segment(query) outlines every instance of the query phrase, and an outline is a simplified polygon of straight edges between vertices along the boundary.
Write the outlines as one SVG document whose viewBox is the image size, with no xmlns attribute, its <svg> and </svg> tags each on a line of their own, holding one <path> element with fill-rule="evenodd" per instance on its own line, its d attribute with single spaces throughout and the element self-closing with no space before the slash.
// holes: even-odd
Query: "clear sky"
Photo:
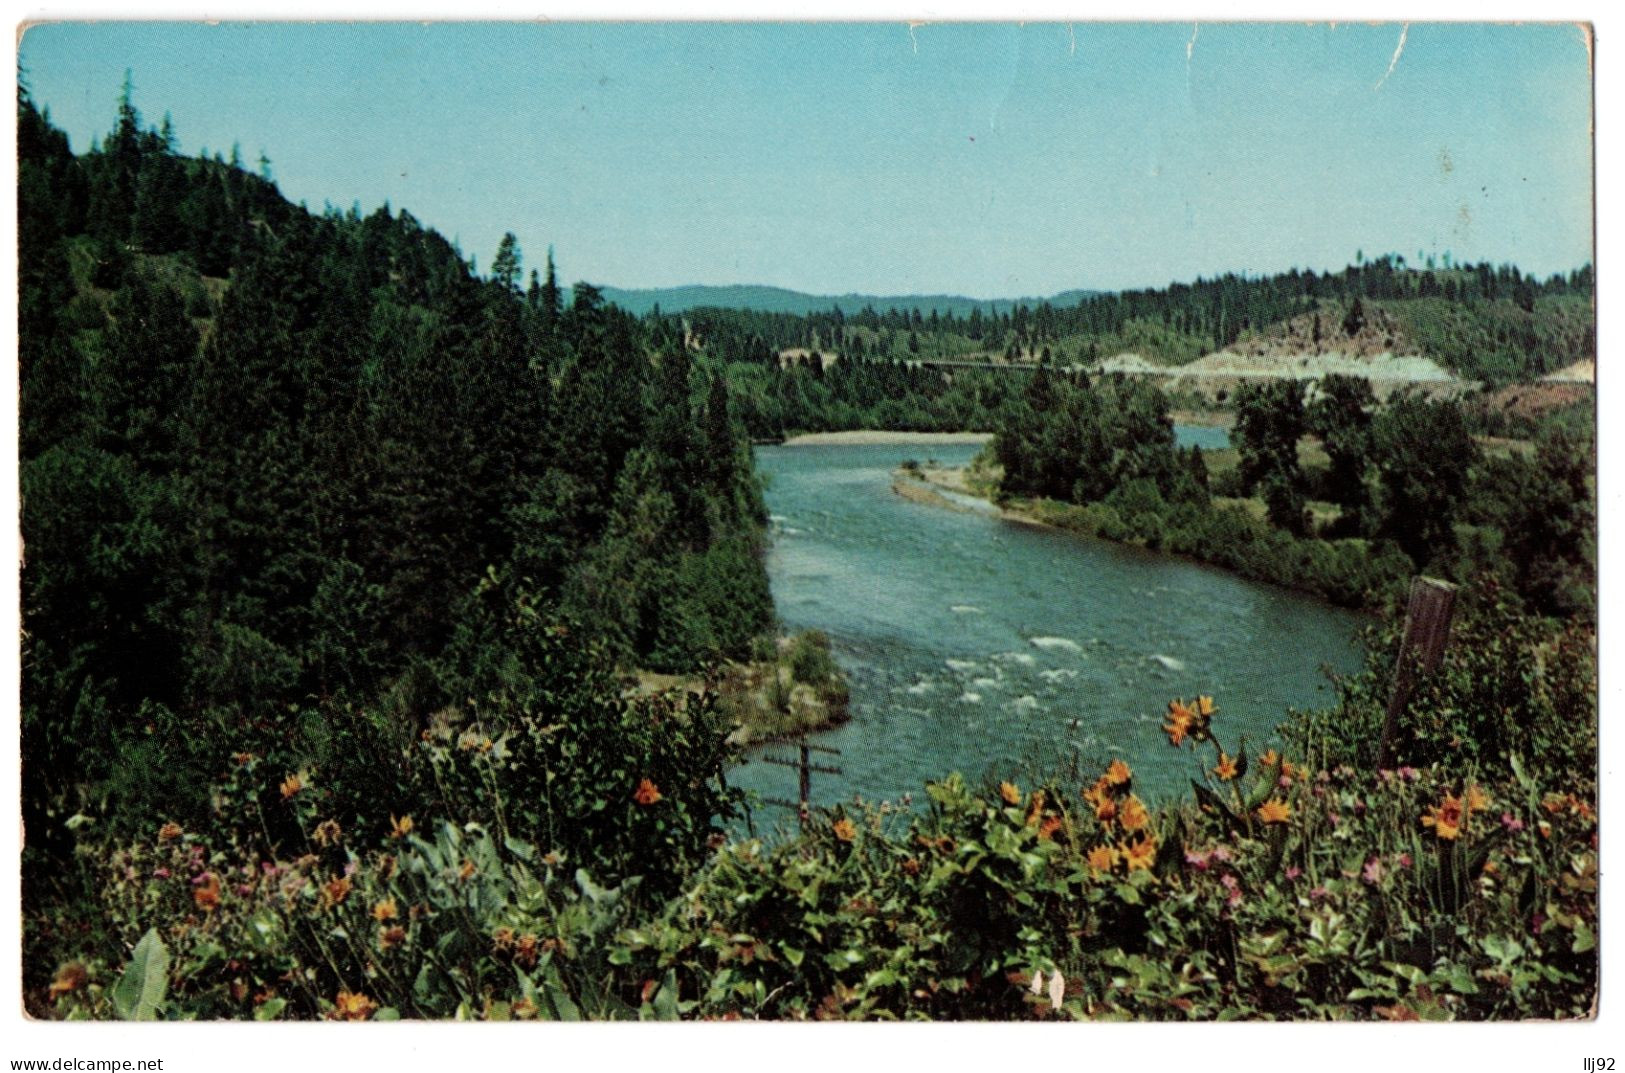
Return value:
<svg viewBox="0 0 1625 1073">
<path fill-rule="evenodd" d="M 1223 272 L 1342 267 L 1363 252 L 1450 253 L 1458 260 L 1510 261 L 1541 275 L 1591 261 L 1591 92 L 1587 42 L 1575 25 L 1409 25 L 1401 25 L 1203 24 L 613 24 L 96 24 L 36 26 L 21 40 L 19 59 L 34 94 L 81 152 L 110 128 L 125 68 L 132 70 L 136 105 L 151 124 L 170 112 L 183 151 L 266 153 L 283 194 L 312 206 L 404 207 L 488 265 L 504 230 L 514 230 L 531 266 L 554 244 L 562 276 L 625 287 L 762 282 L 811 292 L 956 293 L 985 297 L 1049 294 L 1065 289 L 1151 286 Z"/>
</svg>

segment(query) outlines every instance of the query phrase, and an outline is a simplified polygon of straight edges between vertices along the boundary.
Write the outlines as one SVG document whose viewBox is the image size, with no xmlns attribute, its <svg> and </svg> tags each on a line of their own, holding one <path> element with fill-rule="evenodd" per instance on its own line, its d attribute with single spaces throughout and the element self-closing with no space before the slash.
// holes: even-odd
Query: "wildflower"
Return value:
<svg viewBox="0 0 1625 1073">
<path fill-rule="evenodd" d="M 211 872 L 203 875 L 196 881 L 193 891 L 194 903 L 200 909 L 206 912 L 211 912 L 219 906 L 221 898 L 221 888 L 219 878 Z"/>
<path fill-rule="evenodd" d="M 390 817 L 391 824 L 390 837 L 397 840 L 406 837 L 413 829 L 413 819 L 409 814 L 398 818 L 392 813 Z"/>
<path fill-rule="evenodd" d="M 1287 823 L 1291 814 L 1289 805 L 1282 799 L 1276 797 L 1267 800 L 1257 808 L 1256 814 L 1261 822 L 1265 824 Z"/>
<path fill-rule="evenodd" d="M 1208 871 L 1212 853 L 1205 851 L 1186 850 L 1184 856 L 1185 863 L 1199 871 Z"/>
<path fill-rule="evenodd" d="M 166 822 L 160 829 L 158 833 L 158 838 L 160 842 L 166 842 L 173 841 L 182 837 L 183 833 L 183 829 L 177 824 L 173 822 Z"/>
<path fill-rule="evenodd" d="M 647 778 L 643 778 L 633 796 L 635 802 L 642 806 L 650 806 L 661 800 L 663 796 L 655 783 Z"/>
<path fill-rule="evenodd" d="M 1062 826 L 1062 819 L 1054 814 L 1046 817 L 1040 827 L 1038 834 L 1039 841 L 1049 841 Z"/>
<path fill-rule="evenodd" d="M 285 800 L 291 799 L 305 788 L 304 779 L 300 773 L 292 773 L 287 776 L 280 785 L 281 797 Z"/>
<path fill-rule="evenodd" d="M 323 885 L 321 894 L 324 907 L 333 907 L 343 903 L 350 893 L 352 888 L 352 883 L 349 878 L 340 876 L 333 879 Z"/>
<path fill-rule="evenodd" d="M 911 857 L 904 860 L 901 864 L 901 868 L 904 874 L 911 876 L 917 876 L 921 870 L 921 863 L 917 858 Z"/>
<path fill-rule="evenodd" d="M 459 868 L 458 875 L 459 880 L 466 881 L 472 878 L 476 872 L 476 867 L 471 859 L 465 857 L 461 863 Z"/>
<path fill-rule="evenodd" d="M 1114 868 L 1119 856 L 1119 852 L 1115 847 L 1103 844 L 1092 848 L 1087 855 L 1087 862 L 1093 871 L 1108 872 Z"/>
<path fill-rule="evenodd" d="M 1265 768 L 1269 768 L 1274 767 L 1281 762 L 1281 758 L 1274 748 L 1271 748 L 1258 758 L 1260 767 Z"/>
<path fill-rule="evenodd" d="M 1195 716 L 1192 710 L 1184 705 L 1179 699 L 1169 702 L 1168 722 L 1163 727 L 1164 732 L 1168 734 L 1171 744 L 1176 747 L 1180 746 L 1187 735 L 1192 732 Z"/>
<path fill-rule="evenodd" d="M 1239 905 L 1243 899 L 1239 881 L 1233 873 L 1226 873 L 1220 877 L 1221 884 L 1227 892 L 1226 899 L 1227 905 L 1233 907 Z"/>
<path fill-rule="evenodd" d="M 1501 823 L 1506 830 L 1511 833 L 1515 833 L 1523 830 L 1526 827 L 1522 820 L 1516 817 L 1509 811 L 1504 811 L 1501 817 Z"/>
<path fill-rule="evenodd" d="M 1410 854 L 1407 852 L 1399 854 L 1398 861 L 1401 868 L 1409 869 L 1412 865 L 1413 861 Z"/>
<path fill-rule="evenodd" d="M 1128 765 L 1122 759 L 1114 759 L 1107 769 L 1104 777 L 1107 784 L 1113 787 L 1127 787 L 1131 781 L 1133 775 Z"/>
<path fill-rule="evenodd" d="M 512 927 L 502 926 L 495 929 L 492 934 L 494 951 L 500 952 L 507 950 L 513 946 L 516 936 Z"/>
<path fill-rule="evenodd" d="M 378 878 L 386 883 L 395 873 L 397 862 L 393 855 L 386 854 L 379 856 L 377 867 Z"/>
<path fill-rule="evenodd" d="M 856 827 L 849 818 L 843 817 L 833 824 L 832 829 L 834 835 L 840 842 L 851 843 L 856 837 Z"/>
<path fill-rule="evenodd" d="M 1095 809 L 1096 818 L 1103 824 L 1110 824 L 1116 819 L 1118 811 L 1117 802 L 1107 797 L 1099 801 Z"/>
<path fill-rule="evenodd" d="M 328 819 L 317 825 L 313 833 L 314 840 L 320 845 L 324 847 L 330 846 L 339 841 L 342 835 L 342 831 L 339 824 L 334 819 Z"/>
<path fill-rule="evenodd" d="M 1123 850 L 1123 857 L 1129 870 L 1133 871 L 1137 869 L 1150 869 L 1155 859 L 1157 844 L 1154 838 L 1148 835 L 1141 835 L 1137 840 L 1126 846 Z"/>
<path fill-rule="evenodd" d="M 1197 699 L 1197 710 L 1200 716 L 1205 720 L 1211 717 L 1216 708 L 1211 696 L 1200 695 Z"/>
<path fill-rule="evenodd" d="M 386 951 L 390 950 L 404 943 L 407 936 L 406 929 L 398 924 L 380 928 L 378 940 L 380 948 Z"/>
<path fill-rule="evenodd" d="M 63 995 L 85 987 L 89 980 L 88 971 L 84 965 L 78 962 L 71 962 L 61 967 L 49 988 L 49 996 L 53 1001 Z"/>
<path fill-rule="evenodd" d="M 1362 870 L 1362 877 L 1366 883 L 1373 885 L 1380 884 L 1386 875 L 1386 870 L 1379 856 L 1373 855 L 1366 861 Z"/>
<path fill-rule="evenodd" d="M 381 923 L 398 919 L 398 910 L 397 905 L 393 897 L 389 897 L 375 904 L 372 910 L 373 918 Z"/>
<path fill-rule="evenodd" d="M 1111 799 L 1112 795 L 1108 776 L 1102 776 L 1090 788 L 1083 791 L 1082 795 L 1085 801 L 1097 810 L 1102 802 Z"/>
<path fill-rule="evenodd" d="M 1050 979 L 1048 994 L 1052 1009 L 1057 1010 L 1061 1007 L 1065 994 L 1065 978 L 1057 971 Z"/>
<path fill-rule="evenodd" d="M 1000 794 L 1007 805 L 1016 806 L 1022 802 L 1022 794 L 1019 788 L 1012 782 L 1001 782 L 999 789 Z"/>
<path fill-rule="evenodd" d="M 1418 770 L 1413 767 L 1407 765 L 1398 768 L 1398 775 L 1403 781 L 1415 782 L 1420 778 L 1420 774 Z"/>
<path fill-rule="evenodd" d="M 330 1017 L 337 1020 L 358 1021 L 369 1020 L 378 1008 L 375 1002 L 363 993 L 353 993 L 347 990 L 340 990 L 335 999 L 335 1008 Z"/>
<path fill-rule="evenodd" d="M 1238 770 L 1236 759 L 1221 751 L 1219 763 L 1212 771 L 1222 781 L 1229 781 L 1237 778 Z"/>
<path fill-rule="evenodd" d="M 1469 813 L 1473 812 L 1484 811 L 1491 807 L 1492 802 L 1488 794 L 1477 784 L 1470 784 L 1467 788 L 1465 795 L 1465 802 Z"/>
<path fill-rule="evenodd" d="M 1041 790 L 1036 790 L 1031 796 L 1029 808 L 1025 821 L 1027 825 L 1031 826 L 1037 822 L 1042 814 L 1045 802 L 1045 793 Z"/>
<path fill-rule="evenodd" d="M 1432 827 L 1440 840 L 1455 840 L 1458 836 L 1465 819 L 1463 800 L 1447 793 L 1440 804 L 1431 808 L 1421 819 L 1423 826 Z"/>
<path fill-rule="evenodd" d="M 166 867 L 159 867 L 154 870 L 153 875 L 155 878 L 164 879 L 170 878 L 172 872 Z"/>
<path fill-rule="evenodd" d="M 1302 869 L 1296 865 L 1291 865 L 1286 868 L 1284 874 L 1287 880 L 1292 881 L 1301 877 L 1302 873 Z"/>
<path fill-rule="evenodd" d="M 233 754 L 233 761 L 240 766 L 246 766 L 254 762 L 257 758 L 256 754 L 249 752 L 238 752 Z"/>
<path fill-rule="evenodd" d="M 1149 815 L 1142 802 L 1135 796 L 1131 795 L 1123 803 L 1118 813 L 1118 819 L 1125 831 L 1135 831 L 1144 828 L 1150 821 Z"/>
<path fill-rule="evenodd" d="M 534 968 L 538 957 L 538 937 L 532 933 L 525 933 L 519 937 L 514 948 L 514 959 L 516 963 L 526 968 Z"/>
</svg>

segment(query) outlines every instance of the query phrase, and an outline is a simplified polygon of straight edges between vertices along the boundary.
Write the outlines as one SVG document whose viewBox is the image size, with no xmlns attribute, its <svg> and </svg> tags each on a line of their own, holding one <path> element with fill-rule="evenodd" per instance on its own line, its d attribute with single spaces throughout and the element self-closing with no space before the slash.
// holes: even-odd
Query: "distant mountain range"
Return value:
<svg viewBox="0 0 1625 1073">
<path fill-rule="evenodd" d="M 883 296 L 851 293 L 837 296 L 815 295 L 765 285 L 738 285 L 726 286 L 694 285 L 665 288 L 631 289 L 603 286 L 603 298 L 638 316 L 658 307 L 664 312 L 679 312 L 701 307 L 731 308 L 800 315 L 838 308 L 848 316 L 870 307 L 881 313 L 894 309 L 910 312 L 917 310 L 928 317 L 933 309 L 944 315 L 968 316 L 974 308 L 986 314 L 1007 312 L 1019 304 L 1034 307 L 1046 301 L 1053 306 L 1074 306 L 1082 300 L 1103 292 L 1088 290 L 1071 290 L 1046 298 L 980 300 L 956 295 L 917 295 Z"/>
</svg>

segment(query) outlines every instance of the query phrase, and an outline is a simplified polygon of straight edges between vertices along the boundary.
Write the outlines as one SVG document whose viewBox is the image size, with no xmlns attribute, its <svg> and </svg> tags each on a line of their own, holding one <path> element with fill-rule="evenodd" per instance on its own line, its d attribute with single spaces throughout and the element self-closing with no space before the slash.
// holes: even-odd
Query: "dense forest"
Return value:
<svg viewBox="0 0 1625 1073">
<path fill-rule="evenodd" d="M 646 328 L 579 283 L 562 309 L 551 262 L 524 287 L 519 248 L 509 235 L 482 279 L 446 240 L 403 211 L 314 215 L 283 200 L 271 179 L 217 158 L 181 158 L 169 126 L 146 127 L 126 92 L 106 141 L 80 158 L 24 92 L 19 104 L 24 799 L 33 890 L 63 847 L 63 820 L 82 814 L 123 831 L 161 811 L 175 819 L 207 812 L 215 768 L 231 751 L 274 755 L 289 769 L 348 766 L 382 807 L 405 810 L 410 794 L 367 775 L 369 746 L 416 735 L 451 708 L 496 707 L 538 668 L 525 663 L 529 624 L 574 633 L 601 665 L 686 670 L 745 652 L 773 621 L 762 555 L 764 513 L 745 441 L 720 380 L 695 369 L 685 348 L 657 348 Z"/>
<path fill-rule="evenodd" d="M 42 1018 L 202 1019 L 1482 1019 L 1589 1016 L 1597 983 L 1596 650 L 1588 608 L 1595 562 L 1589 441 L 1553 424 L 1530 457 L 1480 454 L 1458 408 L 1406 398 L 1377 410 L 1355 385 L 1332 383 L 1314 400 L 1277 388 L 1239 398 L 1233 465 L 1176 447 L 1164 395 L 1149 383 L 1043 367 L 1024 381 L 924 370 L 907 353 L 1044 340 L 1037 310 L 956 322 L 864 312 L 844 338 L 818 319 L 712 312 L 632 318 L 580 283 L 566 306 L 550 260 L 528 275 L 510 234 L 484 274 L 405 211 L 310 213 L 280 197 L 268 163 L 179 155 L 170 125 L 145 126 L 125 88 L 110 135 L 80 157 L 24 90 L 18 100 L 22 538 L 23 983 L 27 1010 Z M 773 621 L 762 556 L 764 508 L 746 437 L 875 420 L 899 427 L 994 427 L 1007 492 L 1087 514 L 1105 534 L 1170 548 L 1207 538 L 1263 571 L 1348 554 L 1337 583 L 1354 593 L 1426 565 L 1470 579 L 1448 656 L 1397 715 L 1395 769 L 1377 768 L 1400 622 L 1372 628 L 1367 669 L 1341 681 L 1331 710 L 1293 714 L 1267 751 L 1251 749 L 1201 682 L 1166 706 L 1168 747 L 1190 751 L 1191 799 L 1142 801 L 1125 759 L 1029 784 L 945 775 L 911 808 L 857 803 L 811 814 L 799 833 L 774 840 L 730 836 L 729 729 L 709 691 L 644 694 L 623 688 L 622 669 L 690 669 L 748 651 Z M 1456 303 L 1569 302 L 1588 279 L 1534 281 L 1447 275 Z M 1167 325 L 1207 344 L 1276 308 L 1236 279 L 1191 291 L 1220 300 L 1211 317 Z M 1116 295 L 1045 315 L 1076 327 L 1136 301 Z"/>
</svg>

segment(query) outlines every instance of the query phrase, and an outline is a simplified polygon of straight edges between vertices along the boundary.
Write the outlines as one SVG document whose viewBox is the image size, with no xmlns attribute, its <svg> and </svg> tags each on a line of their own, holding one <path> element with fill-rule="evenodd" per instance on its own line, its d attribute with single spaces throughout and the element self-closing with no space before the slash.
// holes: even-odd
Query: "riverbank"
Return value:
<svg viewBox="0 0 1625 1073">
<path fill-rule="evenodd" d="M 665 674 L 643 670 L 630 674 L 629 691 L 644 695 L 677 690 L 697 695 L 709 689 L 716 694 L 718 708 L 735 726 L 729 740 L 740 745 L 791 738 L 840 726 L 849 719 L 849 687 L 830 655 L 828 638 L 815 630 L 776 638 L 772 658 L 726 663 L 707 676 Z"/>
<path fill-rule="evenodd" d="M 1412 571 L 1409 560 L 1396 551 L 1376 556 L 1365 539 L 1347 538 L 1334 540 L 1294 537 L 1270 525 L 1249 500 L 1227 500 L 1204 509 L 1186 508 L 1151 509 L 1136 513 L 1122 512 L 1104 503 L 1081 505 L 1053 500 L 998 496 L 998 474 L 987 466 L 964 467 L 904 467 L 894 477 L 893 489 L 900 492 L 911 483 L 929 485 L 986 500 L 1004 520 L 1032 526 L 1048 527 L 1183 558 L 1227 571 L 1240 577 L 1292 589 L 1349 609 L 1370 610 L 1383 607 L 1388 597 L 1401 588 Z M 933 506 L 932 495 L 958 510 L 964 508 L 928 488 L 906 497 Z"/>
<path fill-rule="evenodd" d="M 993 433 L 979 432 L 912 432 L 881 430 L 849 430 L 832 432 L 804 433 L 786 439 L 782 446 L 884 445 L 917 445 L 980 444 L 990 441 Z"/>
</svg>

